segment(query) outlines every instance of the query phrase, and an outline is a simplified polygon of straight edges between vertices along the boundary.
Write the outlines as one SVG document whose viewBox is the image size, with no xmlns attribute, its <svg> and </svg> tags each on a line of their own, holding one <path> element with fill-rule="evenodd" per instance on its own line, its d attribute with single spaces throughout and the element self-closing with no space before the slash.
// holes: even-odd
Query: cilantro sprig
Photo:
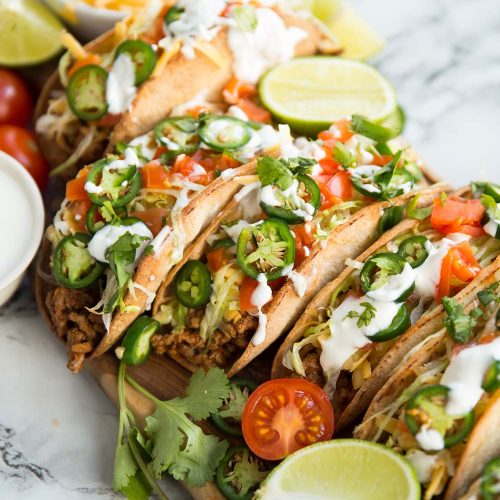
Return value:
<svg viewBox="0 0 500 500">
<path fill-rule="evenodd" d="M 114 491 L 120 491 L 130 499 L 146 499 L 151 492 L 164 500 L 167 498 L 157 483 L 165 471 L 176 479 L 185 481 L 191 487 L 201 486 L 213 478 L 217 466 L 227 451 L 228 443 L 220 440 L 215 436 L 205 434 L 193 421 L 206 419 L 210 414 L 217 411 L 229 394 L 229 382 L 222 369 L 214 368 L 205 373 L 201 370 L 194 373 L 189 383 L 185 397 L 164 401 L 157 398 L 140 385 L 126 373 L 126 365 L 121 362 L 118 379 L 118 391 L 120 411 L 120 423 L 116 453 L 113 486 Z M 156 408 L 153 414 L 147 417 L 144 433 L 139 429 L 132 413 L 127 406 L 125 396 L 125 380 L 141 394 L 155 404 Z"/>
<path fill-rule="evenodd" d="M 376 315 L 377 309 L 373 305 L 368 302 L 362 302 L 360 305 L 365 309 L 360 313 L 356 311 L 349 311 L 345 318 L 358 318 L 357 327 L 360 328 L 364 326 L 368 326 Z"/>
<path fill-rule="evenodd" d="M 446 313 L 446 317 L 444 321 L 445 326 L 448 333 L 454 341 L 461 344 L 465 344 L 469 342 L 473 334 L 473 330 L 477 323 L 477 319 L 483 314 L 481 310 L 476 308 L 471 311 L 470 314 L 465 313 L 464 307 L 452 298 L 444 297 L 442 303 Z"/>
<path fill-rule="evenodd" d="M 316 162 L 312 160 L 304 158 L 296 158 L 287 160 L 283 159 L 277 159 L 270 157 L 263 157 L 258 161 L 257 168 L 257 174 L 263 186 L 271 185 L 275 185 L 281 190 L 285 190 L 291 186 L 296 176 L 310 173 L 313 166 Z"/>
</svg>

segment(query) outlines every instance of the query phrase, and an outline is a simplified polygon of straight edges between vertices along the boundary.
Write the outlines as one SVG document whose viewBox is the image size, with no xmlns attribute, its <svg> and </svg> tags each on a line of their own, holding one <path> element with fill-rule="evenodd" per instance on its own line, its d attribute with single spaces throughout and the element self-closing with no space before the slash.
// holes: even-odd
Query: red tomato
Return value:
<svg viewBox="0 0 500 500">
<path fill-rule="evenodd" d="M 237 104 L 240 98 L 251 98 L 255 97 L 257 93 L 257 89 L 255 85 L 243 82 L 235 77 L 232 77 L 229 81 L 224 88 L 223 93 L 224 100 L 229 104 Z"/>
<path fill-rule="evenodd" d="M 331 178 L 327 185 L 329 192 L 333 195 L 339 197 L 343 201 L 348 201 L 352 199 L 353 193 L 353 189 L 351 180 L 349 175 L 345 172 L 339 172 Z"/>
<path fill-rule="evenodd" d="M 155 189 L 165 189 L 167 186 L 167 181 L 168 175 L 166 170 L 163 165 L 153 162 L 147 164 L 141 169 L 142 187 L 146 188 Z"/>
<path fill-rule="evenodd" d="M 258 122 L 263 123 L 269 123 L 271 120 L 271 114 L 267 110 L 262 107 L 255 104 L 250 100 L 246 98 L 241 98 L 243 99 L 238 100 L 237 106 L 244 111 L 247 116 L 249 120 Z"/>
<path fill-rule="evenodd" d="M 297 450 L 317 442 L 331 439 L 334 429 L 334 415 L 332 406 L 325 392 L 319 387 L 303 379 L 290 379 L 270 380 L 257 388 L 250 396 L 244 408 L 242 418 L 242 428 L 245 441 L 254 454 L 265 460 L 280 460 Z"/>
<path fill-rule="evenodd" d="M 295 255 L 295 265 L 298 267 L 308 256 L 310 252 L 310 247 L 315 240 L 314 235 L 315 229 L 313 224 L 309 223 L 298 225 L 293 226 L 293 231 L 295 235 L 296 252 Z"/>
<path fill-rule="evenodd" d="M 66 196 L 65 196 L 68 201 L 89 200 L 88 194 L 84 188 L 87 176 L 92 167 L 88 166 L 81 169 L 77 174 L 76 178 L 71 180 L 67 182 L 66 187 Z"/>
<path fill-rule="evenodd" d="M 318 134 L 318 138 L 322 140 L 326 147 L 333 148 L 336 142 L 346 143 L 354 134 L 350 129 L 350 125 L 351 121 L 346 119 L 341 119 L 332 124 L 328 131 L 323 131 Z"/>
<path fill-rule="evenodd" d="M 485 233 L 480 223 L 485 213 L 485 208 L 479 199 L 466 199 L 456 196 L 449 196 L 443 201 L 439 198 L 434 200 L 434 204 L 431 216 L 431 224 L 434 229 L 444 234 L 448 234 L 456 232 L 460 232 L 474 236 L 479 236 Z"/>
<path fill-rule="evenodd" d="M 225 248 L 222 247 L 213 251 L 212 251 L 207 254 L 207 262 L 209 270 L 214 273 L 221 269 L 227 262 L 227 258 Z"/>
<path fill-rule="evenodd" d="M 7 124 L 25 126 L 29 123 L 32 113 L 32 101 L 30 93 L 25 83 L 13 72 L 0 68 L 0 124 Z"/>
<path fill-rule="evenodd" d="M 24 166 L 36 182 L 40 190 L 43 190 L 47 184 L 49 167 L 41 153 L 37 145 L 35 137 L 30 131 L 14 125 L 0 125 L 0 149 L 16 159 Z"/>
<path fill-rule="evenodd" d="M 135 217 L 141 219 L 155 236 L 159 233 L 164 226 L 164 221 L 169 211 L 165 208 L 151 208 L 141 211 L 128 213 L 130 217 Z"/>
<path fill-rule="evenodd" d="M 251 300 L 252 295 L 254 291 L 258 285 L 258 281 L 252 278 L 247 276 L 243 281 L 240 287 L 240 311 L 245 312 L 256 312 L 257 309 Z M 273 292 L 279 290 L 283 286 L 286 281 L 286 277 L 282 277 L 272 281 L 268 282 L 268 284 L 273 291 Z"/>
</svg>

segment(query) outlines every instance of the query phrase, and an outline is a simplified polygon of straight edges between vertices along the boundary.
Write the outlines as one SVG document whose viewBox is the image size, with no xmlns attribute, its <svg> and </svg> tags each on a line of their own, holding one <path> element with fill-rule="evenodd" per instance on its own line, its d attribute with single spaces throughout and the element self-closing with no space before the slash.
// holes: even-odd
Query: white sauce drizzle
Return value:
<svg viewBox="0 0 500 500">
<path fill-rule="evenodd" d="M 397 300 L 404 292 L 410 288 L 415 281 L 415 274 L 413 268 L 406 262 L 401 273 L 389 277 L 386 283 L 374 290 L 367 292 L 366 295 L 375 300 L 383 302 L 391 302 Z"/>
<path fill-rule="evenodd" d="M 122 113 L 128 109 L 132 103 L 136 95 L 135 78 L 135 70 L 134 65 L 130 57 L 125 54 L 121 54 L 114 62 L 108 75 L 106 87 L 106 100 L 108 104 L 108 113 L 113 114 L 118 114 Z"/>
<path fill-rule="evenodd" d="M 428 454 L 420 450 L 416 449 L 411 449 L 406 455 L 406 457 L 411 464 L 415 470 L 418 479 L 420 483 L 425 483 L 429 481 L 431 477 L 434 467 L 438 458 L 439 458 L 439 454 Z"/>
<path fill-rule="evenodd" d="M 415 436 L 417 441 L 423 450 L 428 451 L 436 451 L 444 449 L 444 438 L 437 430 L 429 428 L 422 427 L 419 432 Z"/>
<path fill-rule="evenodd" d="M 267 283 L 266 275 L 262 273 L 257 276 L 258 285 L 253 292 L 251 298 L 251 302 L 258 310 L 259 325 L 251 340 L 253 345 L 260 345 L 265 340 L 266 336 L 267 318 L 266 314 L 261 311 L 264 305 L 271 301 L 273 296 L 272 290 Z"/>
</svg>

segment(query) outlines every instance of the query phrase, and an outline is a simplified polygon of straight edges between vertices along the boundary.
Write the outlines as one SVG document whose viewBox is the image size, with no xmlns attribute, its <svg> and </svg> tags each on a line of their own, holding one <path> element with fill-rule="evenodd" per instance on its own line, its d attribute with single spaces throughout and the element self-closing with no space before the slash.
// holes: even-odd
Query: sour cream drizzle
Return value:
<svg viewBox="0 0 500 500">
<path fill-rule="evenodd" d="M 271 301 L 273 296 L 272 290 L 268 284 L 265 274 L 262 273 L 257 276 L 258 285 L 253 292 L 251 298 L 251 302 L 258 310 L 259 325 L 251 341 L 253 345 L 260 345 L 265 340 L 266 336 L 267 318 L 266 314 L 261 311 L 264 305 Z"/>
<path fill-rule="evenodd" d="M 135 70 L 134 65 L 130 57 L 125 54 L 121 54 L 114 62 L 108 75 L 106 86 L 106 100 L 108 104 L 108 113 L 113 114 L 118 114 L 122 113 L 128 109 L 132 103 L 136 95 L 135 78 Z"/>
<path fill-rule="evenodd" d="M 406 263 L 401 273 L 389 277 L 386 283 L 385 283 L 380 287 L 374 290 L 367 292 L 367 296 L 375 300 L 382 302 L 391 302 L 397 300 L 404 292 L 410 288 L 415 281 L 415 273 L 412 267 L 407 263 Z"/>
</svg>

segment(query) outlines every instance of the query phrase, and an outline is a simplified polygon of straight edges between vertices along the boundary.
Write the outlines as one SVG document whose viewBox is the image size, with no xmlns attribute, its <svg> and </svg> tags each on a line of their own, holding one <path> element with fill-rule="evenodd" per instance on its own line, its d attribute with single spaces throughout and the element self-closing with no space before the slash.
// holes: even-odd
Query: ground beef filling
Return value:
<svg viewBox="0 0 500 500">
<path fill-rule="evenodd" d="M 182 358 L 189 364 L 207 369 L 213 366 L 226 367 L 247 347 L 254 332 L 258 325 L 258 319 L 247 313 L 243 313 L 241 318 L 235 323 L 224 323 L 220 328 L 214 332 L 208 344 L 199 336 L 199 327 L 205 310 L 199 309 L 190 314 L 186 324 L 186 329 L 179 333 L 159 333 L 154 335 L 151 340 L 152 347 L 157 354 L 163 355 L 167 354 L 175 359 Z"/>
<path fill-rule="evenodd" d="M 105 328 L 100 315 L 90 313 L 85 307 L 91 308 L 99 301 L 100 295 L 98 287 L 88 288 L 80 290 L 58 287 L 47 294 L 46 304 L 57 335 L 66 342 L 68 349 L 68 368 L 75 373 L 81 370 L 86 356 L 93 351 L 105 333 Z"/>
</svg>

